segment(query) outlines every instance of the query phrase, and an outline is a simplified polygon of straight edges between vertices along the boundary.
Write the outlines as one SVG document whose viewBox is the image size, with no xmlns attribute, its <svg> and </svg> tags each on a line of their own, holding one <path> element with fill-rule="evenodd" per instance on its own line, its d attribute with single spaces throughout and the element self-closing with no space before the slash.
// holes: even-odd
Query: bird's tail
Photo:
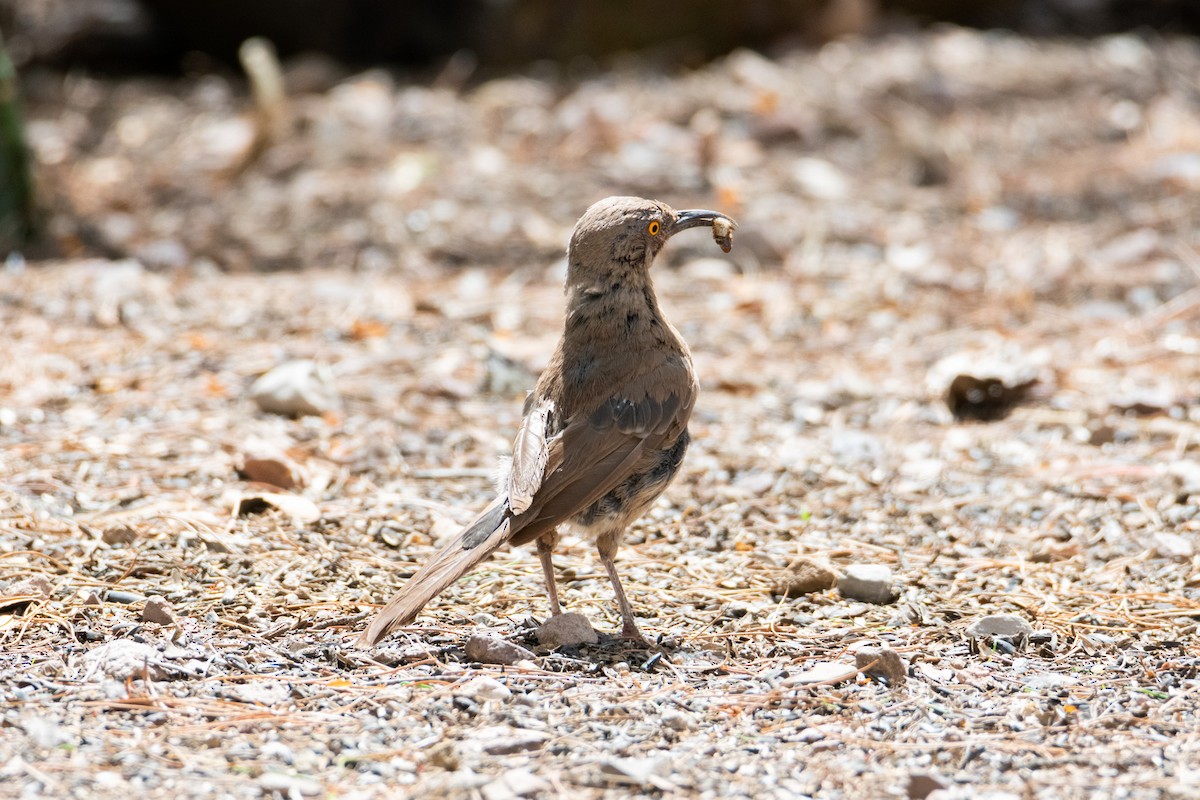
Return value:
<svg viewBox="0 0 1200 800">
<path fill-rule="evenodd" d="M 511 517 L 505 499 L 502 495 L 484 510 L 474 521 L 439 550 L 403 587 L 375 617 L 355 643 L 362 648 L 375 645 L 397 627 L 411 622 L 428 602 L 487 557 L 510 538 Z"/>
</svg>

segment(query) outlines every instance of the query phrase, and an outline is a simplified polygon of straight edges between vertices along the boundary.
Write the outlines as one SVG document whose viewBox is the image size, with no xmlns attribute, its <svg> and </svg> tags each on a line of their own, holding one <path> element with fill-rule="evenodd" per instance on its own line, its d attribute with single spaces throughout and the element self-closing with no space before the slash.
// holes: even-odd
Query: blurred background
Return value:
<svg viewBox="0 0 1200 800">
<path fill-rule="evenodd" d="M 1088 82 L 1104 99 L 1083 112 L 1103 120 L 1094 134 L 1104 140 L 1139 130 L 1145 100 L 1168 83 L 1192 81 L 1175 70 L 1167 41 L 1200 30 L 1200 6 L 1184 0 L 1006 0 L 966 4 L 933 0 L 723 0 L 614 2 L 315 0 L 0 0 L 0 29 L 16 79 L 4 105 L 0 249 L 28 256 L 133 256 L 152 269 L 208 262 L 223 270 L 489 262 L 552 257 L 564 244 L 564 226 L 599 193 L 620 191 L 723 204 L 758 219 L 745 259 L 780 262 L 801 234 L 788 212 L 818 213 L 877 168 L 908 185 L 944 185 L 983 209 L 992 205 L 980 153 L 952 127 L 999 89 L 984 85 L 1006 77 L 1020 84 L 1028 66 L 1018 54 L 985 52 L 989 42 L 1029 41 L 1034 50 L 1068 38 L 1133 34 L 1105 52 L 1124 63 L 1114 72 L 1048 55 L 1052 77 L 1037 91 L 1058 92 Z M 872 63 L 866 41 L 907 52 L 899 63 Z M 249 38 L 260 37 L 257 76 L 238 51 Z M 1197 169 L 1193 153 L 1159 168 L 1189 176 Z M 32 163 L 19 145 L 22 97 Z M 786 213 L 773 190 L 799 194 Z M 972 39 L 948 36 L 952 26 L 973 26 Z M 1040 136 L 1025 149 L 1055 146 Z M 1062 114 L 1079 114 L 1064 97 Z"/>
<path fill-rule="evenodd" d="M 213 0 L 201 4 L 184 0 L 5 0 L 0 5 L 0 20 L 18 62 L 170 72 L 201 64 L 199 54 L 233 65 L 240 42 L 253 35 L 268 37 L 284 57 L 316 51 L 349 64 L 388 64 L 431 67 L 457 51 L 469 51 L 481 66 L 495 69 L 518 68 L 541 58 L 567 62 L 580 58 L 603 58 L 617 52 L 650 49 L 677 62 L 694 65 L 738 47 L 777 48 L 824 41 L 839 35 L 875 33 L 945 22 L 976 27 L 1003 28 L 1034 35 L 1100 35 L 1139 27 L 1179 33 L 1195 32 L 1200 24 L 1200 7 L 1188 0 L 987 0 L 971 3 L 943 0 L 694 0 L 682 6 L 669 0 L 619 0 L 595 4 L 580 0 L 408 0 Z"/>
</svg>

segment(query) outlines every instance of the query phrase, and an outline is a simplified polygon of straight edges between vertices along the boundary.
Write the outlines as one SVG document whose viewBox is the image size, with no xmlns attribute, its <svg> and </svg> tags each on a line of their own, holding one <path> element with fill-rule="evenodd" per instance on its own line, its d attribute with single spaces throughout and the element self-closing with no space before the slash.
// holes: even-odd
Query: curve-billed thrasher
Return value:
<svg viewBox="0 0 1200 800">
<path fill-rule="evenodd" d="M 591 206 L 577 223 L 568 248 L 567 299 L 564 331 L 553 358 L 525 403 L 523 422 L 514 442 L 511 467 L 499 483 L 499 496 L 470 524 L 434 555 L 379 613 L 359 639 L 359 645 L 373 645 L 398 626 L 410 622 L 431 599 L 505 543 L 519 545 L 536 542 L 553 615 L 561 614 L 551 559 L 559 525 L 570 521 L 582 535 L 594 540 L 612 584 L 623 619 L 623 637 L 641 639 L 632 609 L 623 591 L 613 560 L 627 526 L 648 508 L 677 473 L 689 441 L 687 424 L 698 390 L 687 345 L 659 309 L 649 272 L 654 258 L 670 236 L 691 227 L 712 226 L 715 240 L 728 252 L 735 223 L 723 214 L 705 210 L 677 211 L 661 203 L 634 197 L 610 197 Z"/>
</svg>

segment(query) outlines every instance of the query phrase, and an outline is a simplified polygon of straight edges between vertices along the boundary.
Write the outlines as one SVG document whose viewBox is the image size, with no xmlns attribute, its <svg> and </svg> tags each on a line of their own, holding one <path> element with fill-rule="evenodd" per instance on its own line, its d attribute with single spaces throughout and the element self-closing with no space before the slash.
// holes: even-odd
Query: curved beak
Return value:
<svg viewBox="0 0 1200 800">
<path fill-rule="evenodd" d="M 730 232 L 736 229 L 737 223 L 726 215 L 716 211 L 701 209 L 678 210 L 675 222 L 668 228 L 668 233 L 672 236 L 681 231 L 689 228 L 705 226 L 712 226 L 718 219 L 723 220 L 728 224 Z"/>
</svg>

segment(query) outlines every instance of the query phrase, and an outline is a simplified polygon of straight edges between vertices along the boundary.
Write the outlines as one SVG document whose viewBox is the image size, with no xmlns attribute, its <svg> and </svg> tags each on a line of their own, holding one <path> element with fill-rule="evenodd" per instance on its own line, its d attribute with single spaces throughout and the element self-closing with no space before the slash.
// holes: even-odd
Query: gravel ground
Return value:
<svg viewBox="0 0 1200 800">
<path fill-rule="evenodd" d="M 831 45 L 774 59 L 738 52 L 698 72 L 664 76 L 635 61 L 593 78 L 539 72 L 464 86 L 451 68 L 431 85 L 377 72 L 349 76 L 313 61 L 290 66 L 286 133 L 264 140 L 243 84 L 211 74 L 174 83 L 29 75 L 30 130 L 52 214 L 47 229 L 68 258 L 28 264 L 10 258 L 0 290 L 0 797 L 630 797 L 1192 798 L 1200 796 L 1200 213 L 1200 45 L 1190 40 L 1035 41 L 949 29 L 927 35 Z M 650 646 L 611 641 L 547 651 L 532 636 L 548 610 L 534 553 L 503 551 L 435 601 L 416 623 L 369 654 L 351 645 L 372 609 L 489 496 L 491 470 L 509 446 L 524 394 L 548 358 L 561 323 L 563 248 L 574 219 L 594 198 L 627 192 L 734 213 L 742 225 L 729 258 L 701 234 L 673 241 L 656 273 L 662 305 L 692 346 L 703 387 L 683 476 L 630 535 L 617 560 Z M 619 622 L 603 570 L 592 550 L 568 536 L 556 557 L 565 603 L 611 633 Z M 316 413 L 296 419 L 263 412 L 249 396 L 258 375 L 304 359 Z M 473 663 L 465 643 L 484 632 L 532 651 L 512 667 Z"/>
</svg>

